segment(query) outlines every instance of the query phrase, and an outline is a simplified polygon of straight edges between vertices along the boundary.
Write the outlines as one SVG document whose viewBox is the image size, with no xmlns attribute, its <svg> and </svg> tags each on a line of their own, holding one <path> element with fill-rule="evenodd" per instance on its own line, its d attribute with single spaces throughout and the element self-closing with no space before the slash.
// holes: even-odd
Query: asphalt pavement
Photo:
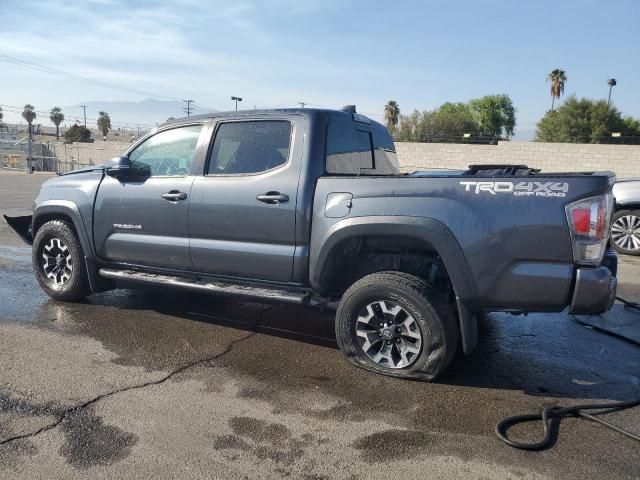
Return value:
<svg viewBox="0 0 640 480">
<path fill-rule="evenodd" d="M 480 347 L 469 357 L 458 356 L 443 379 L 431 384 L 390 379 L 349 366 L 335 346 L 332 314 L 300 307 L 242 302 L 234 299 L 169 292 L 160 293 L 120 290 L 90 296 L 85 302 L 72 304 L 53 301 L 43 294 L 32 275 L 30 251 L 0 222 L 0 479 L 97 478 L 216 478 L 374 479 L 381 478 L 510 478 L 640 479 L 640 445 L 587 420 L 564 419 L 554 448 L 540 452 L 519 451 L 502 444 L 493 433 L 495 424 L 506 415 L 534 412 L 549 404 L 626 400 L 640 396 L 640 347 L 577 323 L 568 314 L 490 315 L 480 323 Z M 27 212 L 45 175 L 0 172 L 0 214 Z M 620 292 L 631 300 L 640 301 L 640 258 L 621 258 Z M 610 415 L 609 420 L 640 433 L 640 408 Z M 513 433 L 529 440 L 542 434 L 537 423 L 516 428 Z"/>
</svg>

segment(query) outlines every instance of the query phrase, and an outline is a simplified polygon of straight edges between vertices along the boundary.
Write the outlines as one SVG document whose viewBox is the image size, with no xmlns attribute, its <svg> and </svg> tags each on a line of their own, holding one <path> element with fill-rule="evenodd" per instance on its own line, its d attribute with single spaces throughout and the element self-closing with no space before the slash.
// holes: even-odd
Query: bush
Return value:
<svg viewBox="0 0 640 480">
<path fill-rule="evenodd" d="M 605 100 L 592 100 L 584 98 L 579 100 L 574 96 L 570 96 L 560 107 L 553 111 L 548 111 L 542 119 L 537 123 L 536 141 L 549 142 L 576 143 L 626 143 L 640 137 L 640 123 L 630 117 L 623 119 L 619 111 L 615 107 L 609 106 Z M 612 137 L 612 133 L 620 133 L 622 138 Z"/>
<path fill-rule="evenodd" d="M 93 139 L 91 137 L 91 131 L 85 127 L 79 124 L 75 124 L 65 132 L 65 143 L 72 143 L 76 142 L 87 143 L 93 143 Z"/>
</svg>

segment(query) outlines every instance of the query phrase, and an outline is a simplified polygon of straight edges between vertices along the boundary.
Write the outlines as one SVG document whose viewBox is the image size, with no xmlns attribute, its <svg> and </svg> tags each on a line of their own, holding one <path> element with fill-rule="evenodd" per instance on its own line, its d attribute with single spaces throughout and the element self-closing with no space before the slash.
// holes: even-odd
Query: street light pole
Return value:
<svg viewBox="0 0 640 480">
<path fill-rule="evenodd" d="M 607 84 L 608 84 L 610 88 L 609 91 L 608 102 L 608 106 L 610 106 L 612 88 L 617 85 L 617 83 L 616 79 L 612 78 L 610 79 L 608 79 Z"/>
<path fill-rule="evenodd" d="M 234 101 L 235 101 L 235 109 L 237 112 L 238 108 L 238 104 L 239 100 L 241 103 L 242 99 L 241 97 L 231 96 L 231 100 Z"/>
</svg>

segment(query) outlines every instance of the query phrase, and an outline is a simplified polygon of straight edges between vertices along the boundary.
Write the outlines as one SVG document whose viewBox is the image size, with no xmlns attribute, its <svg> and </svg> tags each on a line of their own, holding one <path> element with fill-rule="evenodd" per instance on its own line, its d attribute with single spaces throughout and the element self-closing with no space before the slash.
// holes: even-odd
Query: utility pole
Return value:
<svg viewBox="0 0 640 480">
<path fill-rule="evenodd" d="M 304 102 L 298 102 L 302 109 L 304 109 L 306 104 L 308 103 Z"/>
<path fill-rule="evenodd" d="M 191 104 L 194 103 L 194 100 L 190 99 L 186 99 L 182 101 L 187 104 L 186 105 L 183 110 L 186 112 L 188 117 L 190 116 L 191 112 Z"/>
<path fill-rule="evenodd" d="M 137 128 L 137 137 L 140 138 L 140 126 L 138 123 Z"/>
<path fill-rule="evenodd" d="M 27 165 L 27 173 L 32 175 L 33 171 L 32 165 L 33 153 L 33 137 L 32 124 L 28 123 L 28 142 Z"/>
<path fill-rule="evenodd" d="M 85 129 L 87 128 L 86 117 L 86 105 L 80 105 L 81 108 L 83 108 L 84 116 L 84 125 Z"/>
<path fill-rule="evenodd" d="M 235 109 L 237 112 L 238 108 L 238 104 L 239 100 L 241 103 L 242 99 L 241 97 L 231 96 L 231 100 L 234 101 L 235 101 Z"/>
</svg>

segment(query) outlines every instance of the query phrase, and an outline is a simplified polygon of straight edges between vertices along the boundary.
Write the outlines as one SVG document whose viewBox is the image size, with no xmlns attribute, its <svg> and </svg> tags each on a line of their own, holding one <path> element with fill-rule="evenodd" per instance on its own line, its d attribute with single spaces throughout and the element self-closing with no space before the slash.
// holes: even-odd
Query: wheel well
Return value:
<svg viewBox="0 0 640 480">
<path fill-rule="evenodd" d="M 327 291 L 336 295 L 340 295 L 357 280 L 369 274 L 384 271 L 397 271 L 414 275 L 425 280 L 435 288 L 450 292 L 451 300 L 455 297 L 449 275 L 440 256 L 435 248 L 421 239 L 409 236 L 372 235 L 350 237 L 344 240 L 334 247 L 321 274 L 320 283 L 327 286 Z"/>
<path fill-rule="evenodd" d="M 58 220 L 63 221 L 68 224 L 71 229 L 77 234 L 76 230 L 75 225 L 71 217 L 65 214 L 59 213 L 44 213 L 37 216 L 32 225 L 32 235 L 34 239 L 37 232 L 41 226 L 50 221 L 54 220 Z"/>
</svg>

